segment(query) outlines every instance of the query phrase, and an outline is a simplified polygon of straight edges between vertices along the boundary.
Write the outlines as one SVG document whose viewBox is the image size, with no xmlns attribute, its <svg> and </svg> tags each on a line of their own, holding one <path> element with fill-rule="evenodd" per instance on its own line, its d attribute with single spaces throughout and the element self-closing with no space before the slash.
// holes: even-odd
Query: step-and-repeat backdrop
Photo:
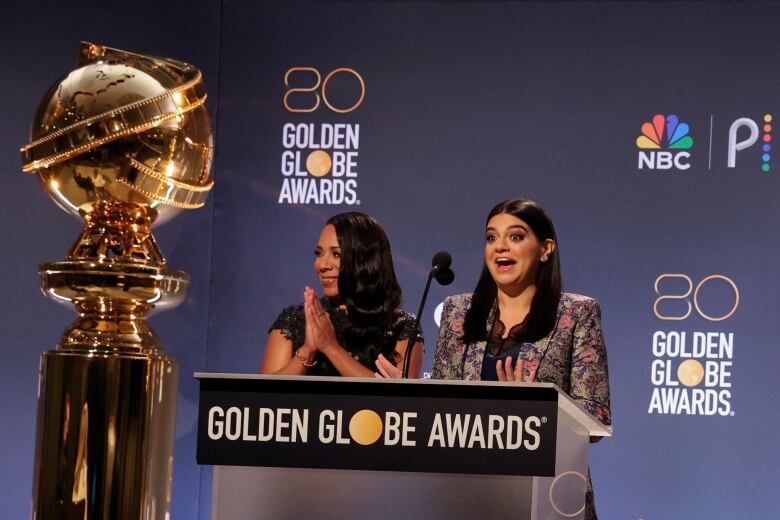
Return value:
<svg viewBox="0 0 780 520">
<path fill-rule="evenodd" d="M 207 72 L 216 137 L 216 189 L 207 209 L 183 215 L 157 232 L 172 267 L 189 270 L 195 279 L 186 305 L 152 319 L 167 347 L 181 364 L 173 518 L 209 518 L 210 473 L 194 465 L 196 387 L 190 371 L 249 372 L 258 371 L 268 328 L 283 307 L 301 302 L 304 286 L 317 287 L 312 252 L 323 222 L 334 213 L 355 210 L 375 215 L 389 235 L 406 310 L 416 310 L 433 253 L 451 251 L 456 280 L 450 287 L 433 287 L 423 319 L 426 348 L 425 372 L 430 370 L 436 333 L 435 308 L 448 294 L 472 291 L 482 263 L 485 215 L 497 201 L 523 196 L 544 204 L 557 226 L 565 289 L 599 299 L 609 360 L 615 436 L 593 447 L 591 465 L 598 509 L 604 519 L 772 518 L 780 508 L 776 487 L 780 455 L 774 442 L 780 419 L 772 403 L 780 391 L 776 325 L 780 162 L 775 159 L 775 118 L 780 117 L 780 38 L 772 21 L 780 18 L 780 6 L 772 3 L 645 2 L 434 3 L 430 2 L 256 3 L 224 0 L 199 7 L 149 4 L 143 10 L 164 10 L 170 17 L 98 7 L 79 33 L 80 14 L 67 11 L 46 22 L 43 36 L 28 34 L 35 7 L 24 6 L 10 35 L 26 43 L 1 82 L 10 120 L 3 122 L 4 162 L 13 190 L 4 191 L 5 286 L 20 296 L 1 315 L 8 362 L 2 368 L 12 421 L 2 421 L 2 454 L 17 477 L 0 492 L 20 517 L 27 515 L 32 466 L 37 356 L 55 343 L 71 316 L 36 294 L 35 263 L 61 258 L 78 228 L 47 201 L 33 181 L 19 174 L 14 148 L 21 144 L 38 98 L 56 75 L 72 67 L 78 38 L 193 61 Z"/>
</svg>

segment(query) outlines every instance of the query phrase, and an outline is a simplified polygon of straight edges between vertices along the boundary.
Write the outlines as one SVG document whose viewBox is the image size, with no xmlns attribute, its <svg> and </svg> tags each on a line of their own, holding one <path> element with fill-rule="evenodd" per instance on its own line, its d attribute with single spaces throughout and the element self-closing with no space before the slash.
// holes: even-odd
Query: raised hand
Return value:
<svg viewBox="0 0 780 520">
<path fill-rule="evenodd" d="M 322 306 L 314 290 L 306 286 L 304 293 L 305 336 L 304 344 L 314 349 L 321 350 L 331 347 L 338 344 L 336 337 L 335 330 L 329 316 Z"/>
<path fill-rule="evenodd" d="M 512 382 L 533 382 L 536 376 L 536 372 L 539 364 L 539 360 L 535 359 L 528 361 L 518 360 L 513 369 L 512 359 L 509 355 L 505 360 L 498 359 L 496 369 L 499 381 Z"/>
</svg>

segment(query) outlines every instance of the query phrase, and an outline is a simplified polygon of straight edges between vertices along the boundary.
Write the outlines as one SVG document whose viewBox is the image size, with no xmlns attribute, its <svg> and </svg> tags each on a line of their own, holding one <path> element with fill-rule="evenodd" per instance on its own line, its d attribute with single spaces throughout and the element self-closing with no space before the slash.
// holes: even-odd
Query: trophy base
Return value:
<svg viewBox="0 0 780 520">
<path fill-rule="evenodd" d="M 49 298 L 59 303 L 75 306 L 79 318 L 66 330 L 57 348 L 60 351 L 94 354 L 124 353 L 162 355 L 159 339 L 144 318 L 156 310 L 163 310 L 179 304 L 184 298 L 190 277 L 184 272 L 142 265 L 116 262 L 68 261 L 40 265 L 41 288 Z"/>
<path fill-rule="evenodd" d="M 184 298 L 189 282 L 189 275 L 181 271 L 140 264 L 121 262 L 105 262 L 82 260 L 41 264 L 39 269 L 42 290 L 47 297 L 56 302 L 68 305 L 86 302 L 101 301 L 126 302 L 146 306 L 147 310 L 171 308 L 179 304 Z"/>
</svg>

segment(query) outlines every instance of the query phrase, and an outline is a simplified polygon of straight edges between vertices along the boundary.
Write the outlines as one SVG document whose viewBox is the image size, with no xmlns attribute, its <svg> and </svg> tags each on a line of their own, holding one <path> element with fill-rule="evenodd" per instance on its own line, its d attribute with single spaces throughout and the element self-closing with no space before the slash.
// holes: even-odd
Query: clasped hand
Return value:
<svg viewBox="0 0 780 520">
<path fill-rule="evenodd" d="M 398 367 L 383 355 L 381 353 L 375 361 L 375 365 L 378 371 L 374 373 L 374 377 L 379 379 L 388 378 L 388 379 L 401 378 L 403 372 Z"/>
<path fill-rule="evenodd" d="M 323 308 L 314 290 L 307 286 L 304 291 L 305 338 L 303 343 L 313 349 L 322 351 L 338 343 L 333 325 L 328 314 Z"/>
</svg>

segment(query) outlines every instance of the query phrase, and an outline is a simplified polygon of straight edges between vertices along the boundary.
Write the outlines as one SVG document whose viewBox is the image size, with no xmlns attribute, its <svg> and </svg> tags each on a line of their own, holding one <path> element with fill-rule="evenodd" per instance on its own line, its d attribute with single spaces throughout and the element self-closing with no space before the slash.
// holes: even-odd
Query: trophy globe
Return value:
<svg viewBox="0 0 780 520">
<path fill-rule="evenodd" d="M 35 173 L 54 202 L 65 211 L 83 219 L 83 229 L 64 261 L 42 264 L 40 270 L 42 291 L 52 300 L 75 306 L 78 316 L 55 349 L 42 354 L 34 504 L 34 518 L 92 517 L 99 518 L 164 518 L 169 508 L 177 377 L 176 362 L 164 355 L 158 338 L 144 319 L 152 309 L 171 307 L 182 301 L 189 281 L 187 273 L 166 268 L 165 259 L 152 234 L 151 227 L 166 222 L 183 210 L 202 207 L 213 184 L 210 174 L 213 146 L 202 76 L 198 69 L 180 61 L 132 53 L 82 42 L 77 68 L 56 82 L 43 97 L 32 123 L 30 142 L 22 148 L 23 171 Z"/>
</svg>

